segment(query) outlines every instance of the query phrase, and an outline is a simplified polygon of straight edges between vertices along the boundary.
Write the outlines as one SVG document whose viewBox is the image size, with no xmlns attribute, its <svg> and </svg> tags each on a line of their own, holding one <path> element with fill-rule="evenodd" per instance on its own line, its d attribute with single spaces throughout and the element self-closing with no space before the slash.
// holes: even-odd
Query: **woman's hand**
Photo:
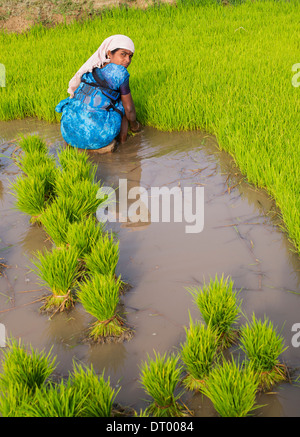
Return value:
<svg viewBox="0 0 300 437">
<path fill-rule="evenodd" d="M 135 121 L 130 123 L 130 129 L 133 133 L 140 132 L 140 131 L 142 127 L 142 126 L 137 120 Z"/>
</svg>

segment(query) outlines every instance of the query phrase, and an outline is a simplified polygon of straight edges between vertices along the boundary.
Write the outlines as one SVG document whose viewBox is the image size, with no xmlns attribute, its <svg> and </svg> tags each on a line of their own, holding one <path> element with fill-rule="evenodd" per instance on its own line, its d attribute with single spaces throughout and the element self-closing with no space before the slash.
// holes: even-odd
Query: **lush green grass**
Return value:
<svg viewBox="0 0 300 437">
<path fill-rule="evenodd" d="M 252 183 L 266 188 L 276 201 L 290 236 L 300 251 L 300 198 L 299 194 L 300 166 L 300 149 L 299 126 L 295 115 L 299 112 L 299 88 L 292 87 L 292 66 L 299 62 L 299 31 L 300 5 L 298 0 L 286 1 L 247 1 L 231 6 L 223 6 L 215 1 L 187 0 L 178 3 L 177 7 L 165 5 L 151 7 L 147 11 L 130 8 L 113 9 L 92 21 L 62 25 L 47 30 L 38 25 L 25 35 L 0 33 L 0 62 L 6 66 L 6 87 L 0 89 L 1 96 L 0 119 L 5 120 L 33 116 L 50 121 L 58 121 L 61 116 L 53 111 L 57 103 L 67 96 L 68 81 L 89 56 L 97 49 L 104 38 L 114 33 L 125 33 L 135 41 L 136 51 L 130 68 L 132 92 L 140 122 L 165 130 L 179 130 L 202 129 L 215 134 L 221 147 L 233 154 L 239 167 Z"/>
</svg>

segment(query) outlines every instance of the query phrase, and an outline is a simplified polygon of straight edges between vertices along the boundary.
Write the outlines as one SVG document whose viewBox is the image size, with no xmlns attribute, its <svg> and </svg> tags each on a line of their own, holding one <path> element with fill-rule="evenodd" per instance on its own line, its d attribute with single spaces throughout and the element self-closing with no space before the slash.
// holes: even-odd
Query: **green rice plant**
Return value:
<svg viewBox="0 0 300 437">
<path fill-rule="evenodd" d="M 81 394 L 81 398 L 85 399 L 83 405 L 83 411 L 82 416 L 87 417 L 111 417 L 113 404 L 120 388 L 116 391 L 110 386 L 110 377 L 106 382 L 104 378 L 104 371 L 99 377 L 95 372 L 92 365 L 88 368 L 84 369 L 81 365 L 77 365 L 74 361 L 73 366 L 73 372 L 69 377 L 69 381 L 74 390 Z"/>
<path fill-rule="evenodd" d="M 110 275 L 105 275 L 95 272 L 91 278 L 86 281 L 80 283 L 77 295 L 78 299 L 81 303 L 86 311 L 97 319 L 97 320 L 91 327 L 89 331 L 89 337 L 95 341 L 99 342 L 116 341 L 120 341 L 125 339 L 129 339 L 132 335 L 132 330 L 126 327 L 123 320 L 118 313 L 117 309 L 119 302 L 119 298 L 120 280 L 115 278 Z"/>
<path fill-rule="evenodd" d="M 218 336 L 221 346 L 224 347 L 230 346 L 237 339 L 238 333 L 236 328 L 236 324 L 240 316 L 240 312 L 241 300 L 237 298 L 238 293 L 233 290 L 233 281 L 228 278 L 224 279 L 224 274 L 219 279 L 216 274 L 214 281 L 212 278 L 208 284 L 204 283 L 203 287 L 188 289 L 192 295 L 197 306 L 206 324 L 211 326 L 212 329 L 215 330 Z"/>
<path fill-rule="evenodd" d="M 31 404 L 27 406 L 24 416 L 35 417 L 82 417 L 84 414 L 84 409 L 85 397 L 83 397 L 81 392 L 73 388 L 69 381 L 65 381 L 61 380 L 60 383 L 50 383 L 37 390 Z"/>
<path fill-rule="evenodd" d="M 51 199 L 52 187 L 51 179 L 49 179 L 49 169 L 43 166 L 39 168 L 35 175 L 32 175 L 27 177 L 19 176 L 14 183 L 11 184 L 12 194 L 16 199 L 16 208 L 25 213 L 31 216 L 31 222 L 40 222 L 40 216 L 48 204 L 48 200 Z"/>
<path fill-rule="evenodd" d="M 29 391 L 27 387 L 14 381 L 14 383 L 9 384 L 6 390 L 0 393 L 0 415 L 3 417 L 22 417 L 27 414 L 28 407 L 32 402 L 34 394 Z"/>
<path fill-rule="evenodd" d="M 182 370 L 182 366 L 178 364 L 179 360 L 179 356 L 172 355 L 168 356 L 166 354 L 162 355 L 154 351 L 155 359 L 151 359 L 148 355 L 148 360 L 142 363 L 140 369 L 140 382 L 146 392 L 152 399 L 151 404 L 146 408 L 145 413 L 156 417 L 179 417 L 185 415 L 183 407 L 178 401 L 182 393 L 175 395 L 175 390 L 179 383 Z"/>
<path fill-rule="evenodd" d="M 268 389 L 278 382 L 283 381 L 287 379 L 287 367 L 280 363 L 279 356 L 287 349 L 284 345 L 284 340 L 274 327 L 271 321 L 266 317 L 263 323 L 260 319 L 258 321 L 253 313 L 251 324 L 249 321 L 241 329 L 241 339 L 240 337 L 241 348 L 246 354 L 250 362 L 253 366 L 254 371 L 257 372 L 261 388 Z"/>
<path fill-rule="evenodd" d="M 40 167 L 46 168 L 49 173 L 48 179 L 51 180 L 53 185 L 58 173 L 58 171 L 54 157 L 40 152 L 41 151 L 34 151 L 29 154 L 22 154 L 21 159 L 15 160 L 15 164 L 20 168 L 22 172 L 28 176 L 34 176 Z"/>
<path fill-rule="evenodd" d="M 25 135 L 20 135 L 21 139 L 19 142 L 19 146 L 26 155 L 30 156 L 36 153 L 37 153 L 41 156 L 46 156 L 48 153 L 48 148 L 46 142 L 38 135 L 31 135 L 23 136 Z"/>
<path fill-rule="evenodd" d="M 73 290 L 77 283 L 80 274 L 78 260 L 78 253 L 76 249 L 72 247 L 63 246 L 61 247 L 52 249 L 52 251 L 46 251 L 43 253 L 37 250 L 36 258 L 31 261 L 35 266 L 34 272 L 40 276 L 41 283 L 47 286 L 52 293 L 51 295 L 45 298 L 46 302 L 42 309 L 49 310 L 53 309 L 61 311 L 68 309 L 74 304 Z"/>
<path fill-rule="evenodd" d="M 93 183 L 95 181 L 95 177 L 97 166 L 90 162 L 86 151 L 79 151 L 75 148 L 71 147 L 67 147 L 59 150 L 58 155 L 58 160 L 61 166 L 62 181 L 67 179 L 65 177 L 69 178 L 73 182 L 80 180 L 88 180 Z"/>
<path fill-rule="evenodd" d="M 51 357 L 51 349 L 47 356 L 45 352 L 39 352 L 31 346 L 27 350 L 20 340 L 17 342 L 14 338 L 8 342 L 8 348 L 3 350 L 3 361 L 2 372 L 0 375 L 0 387 L 3 392 L 8 391 L 12 392 L 11 386 L 24 387 L 28 390 L 28 393 L 34 393 L 35 390 L 43 385 L 55 369 L 55 362 L 56 358 Z"/>
<path fill-rule="evenodd" d="M 181 348 L 180 355 L 188 374 L 184 377 L 183 382 L 184 386 L 189 390 L 200 390 L 205 383 L 210 372 L 217 357 L 218 351 L 218 339 L 215 330 L 211 329 L 210 325 L 206 326 L 198 321 L 197 320 L 194 324 L 190 317 L 189 328 L 185 328 L 186 336 L 185 344 L 181 344 Z"/>
<path fill-rule="evenodd" d="M 66 237 L 68 229 L 71 223 L 79 219 L 74 216 L 73 208 L 71 199 L 65 199 L 57 198 L 51 203 L 50 203 L 40 216 L 40 221 L 44 228 L 46 232 L 55 245 L 59 247 L 59 246 L 64 245 L 67 241 Z"/>
<path fill-rule="evenodd" d="M 92 216 L 101 201 L 94 196 L 95 190 L 90 191 L 90 197 L 84 198 L 84 194 L 87 194 L 83 187 L 82 194 L 72 197 L 59 196 L 44 210 L 40 217 L 40 221 L 47 233 L 55 244 L 58 246 L 68 242 L 67 233 L 70 225 L 74 223 L 79 223 L 80 221 L 85 220 L 87 216 Z"/>
<path fill-rule="evenodd" d="M 65 240 L 70 246 L 75 247 L 78 251 L 80 259 L 85 255 L 90 253 L 93 247 L 98 244 L 99 241 L 102 240 L 105 229 L 105 224 L 97 222 L 94 216 L 88 216 L 77 222 L 71 223 L 68 227 L 66 233 Z"/>
<path fill-rule="evenodd" d="M 245 417 L 259 407 L 256 404 L 256 396 L 258 389 L 258 382 L 256 374 L 250 365 L 238 364 L 234 360 L 228 361 L 224 359 L 222 363 L 220 361 L 211 371 L 202 392 L 212 401 L 214 407 L 221 417 Z"/>
<path fill-rule="evenodd" d="M 84 258 L 83 258 L 86 265 L 86 269 L 92 274 L 95 272 L 98 272 L 104 275 L 115 275 L 117 265 L 119 258 L 119 242 L 115 241 L 112 233 L 106 232 L 95 243 L 92 247 L 89 253 L 85 254 Z"/>
<path fill-rule="evenodd" d="M 59 176 L 56 180 L 56 184 L 55 191 L 59 199 L 64 199 L 64 202 L 67 203 L 66 199 L 70 199 L 68 206 L 68 210 L 72 206 L 73 215 L 79 219 L 81 219 L 83 216 L 95 214 L 99 206 L 104 200 L 102 197 L 97 196 L 100 188 L 100 183 L 94 183 L 86 179 L 73 181 L 70 177 L 69 181 L 67 173 L 63 178 L 64 182 L 62 184 Z"/>
</svg>

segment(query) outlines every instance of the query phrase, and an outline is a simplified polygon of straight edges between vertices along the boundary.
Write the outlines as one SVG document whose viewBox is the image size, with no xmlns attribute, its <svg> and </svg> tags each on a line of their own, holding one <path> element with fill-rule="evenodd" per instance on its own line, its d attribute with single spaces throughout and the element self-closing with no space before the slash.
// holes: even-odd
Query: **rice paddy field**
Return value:
<svg viewBox="0 0 300 437">
<path fill-rule="evenodd" d="M 1 195 L 1 296 L 0 321 L 11 335 L 40 351 L 45 348 L 57 357 L 57 368 L 52 359 L 31 352 L 33 359 L 41 361 L 41 375 L 33 389 L 25 377 L 12 387 L 7 381 L 14 373 L 20 352 L 14 343 L 10 351 L 3 347 L 4 363 L 0 386 L 3 393 L 0 406 L 2 415 L 72 416 L 121 414 L 116 405 L 122 404 L 122 414 L 160 416 L 299 416 L 299 346 L 292 334 L 297 333 L 300 273 L 300 186 L 299 89 L 298 85 L 300 1 L 249 1 L 222 3 L 211 1 L 179 0 L 172 4 L 155 4 L 145 9 L 122 7 L 108 9 L 91 19 L 47 28 L 38 24 L 24 34 L 0 32 L 0 62 L 5 68 L 5 86 L 0 87 Z M 132 137 L 114 153 L 85 160 L 61 152 L 60 117 L 54 110 L 57 103 L 67 96 L 68 81 L 108 35 L 124 33 L 134 40 L 136 50 L 129 72 L 138 119 L 144 126 L 142 133 Z M 183 223 L 149 223 L 145 225 L 112 223 L 96 232 L 97 238 L 82 238 L 84 228 L 91 235 L 95 226 L 92 218 L 99 204 L 94 195 L 102 183 L 117 189 L 120 177 L 127 178 L 128 187 L 142 186 L 149 190 L 154 186 L 202 186 L 205 193 L 205 213 L 204 230 L 198 234 L 185 234 Z M 97 337 L 121 335 L 122 341 L 99 342 L 83 339 L 83 335 L 90 326 Z M 46 305 L 56 308 L 51 315 L 41 309 L 46 289 L 37 287 L 39 275 L 52 293 Z M 40 151 L 30 149 L 30 141 L 20 139 L 19 134 L 39 135 Z M 99 397 L 100 392 L 106 395 L 104 404 L 92 408 L 87 392 Z M 75 214 L 67 200 L 71 195 L 78 208 Z M 72 170 L 79 167 L 80 160 L 85 176 Z M 243 361 L 231 361 L 230 356 L 243 357 Z M 16 402 L 16 391 L 22 394 L 21 402 Z M 52 374 L 55 382 L 45 385 Z M 133 328 L 126 338 L 126 326 Z M 49 396 L 51 408 L 43 400 Z M 85 372 L 81 365 L 91 366 Z"/>
</svg>

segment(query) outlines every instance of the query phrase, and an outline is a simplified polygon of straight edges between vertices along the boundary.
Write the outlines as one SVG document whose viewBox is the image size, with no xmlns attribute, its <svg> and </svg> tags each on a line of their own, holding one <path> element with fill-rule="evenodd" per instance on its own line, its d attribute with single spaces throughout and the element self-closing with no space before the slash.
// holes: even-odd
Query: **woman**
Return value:
<svg viewBox="0 0 300 437">
<path fill-rule="evenodd" d="M 56 106 L 55 111 L 62 113 L 61 122 L 61 130 L 64 141 L 74 147 L 104 152 L 113 150 L 116 143 L 116 138 L 119 134 L 120 143 L 126 141 L 129 124 L 132 132 L 138 132 L 141 126 L 136 119 L 136 113 L 129 86 L 129 74 L 127 70 L 134 53 L 134 45 L 131 39 L 123 35 L 114 35 L 104 40 L 98 49 L 78 71 L 70 81 L 68 91 L 71 96 L 63 100 Z"/>
</svg>

